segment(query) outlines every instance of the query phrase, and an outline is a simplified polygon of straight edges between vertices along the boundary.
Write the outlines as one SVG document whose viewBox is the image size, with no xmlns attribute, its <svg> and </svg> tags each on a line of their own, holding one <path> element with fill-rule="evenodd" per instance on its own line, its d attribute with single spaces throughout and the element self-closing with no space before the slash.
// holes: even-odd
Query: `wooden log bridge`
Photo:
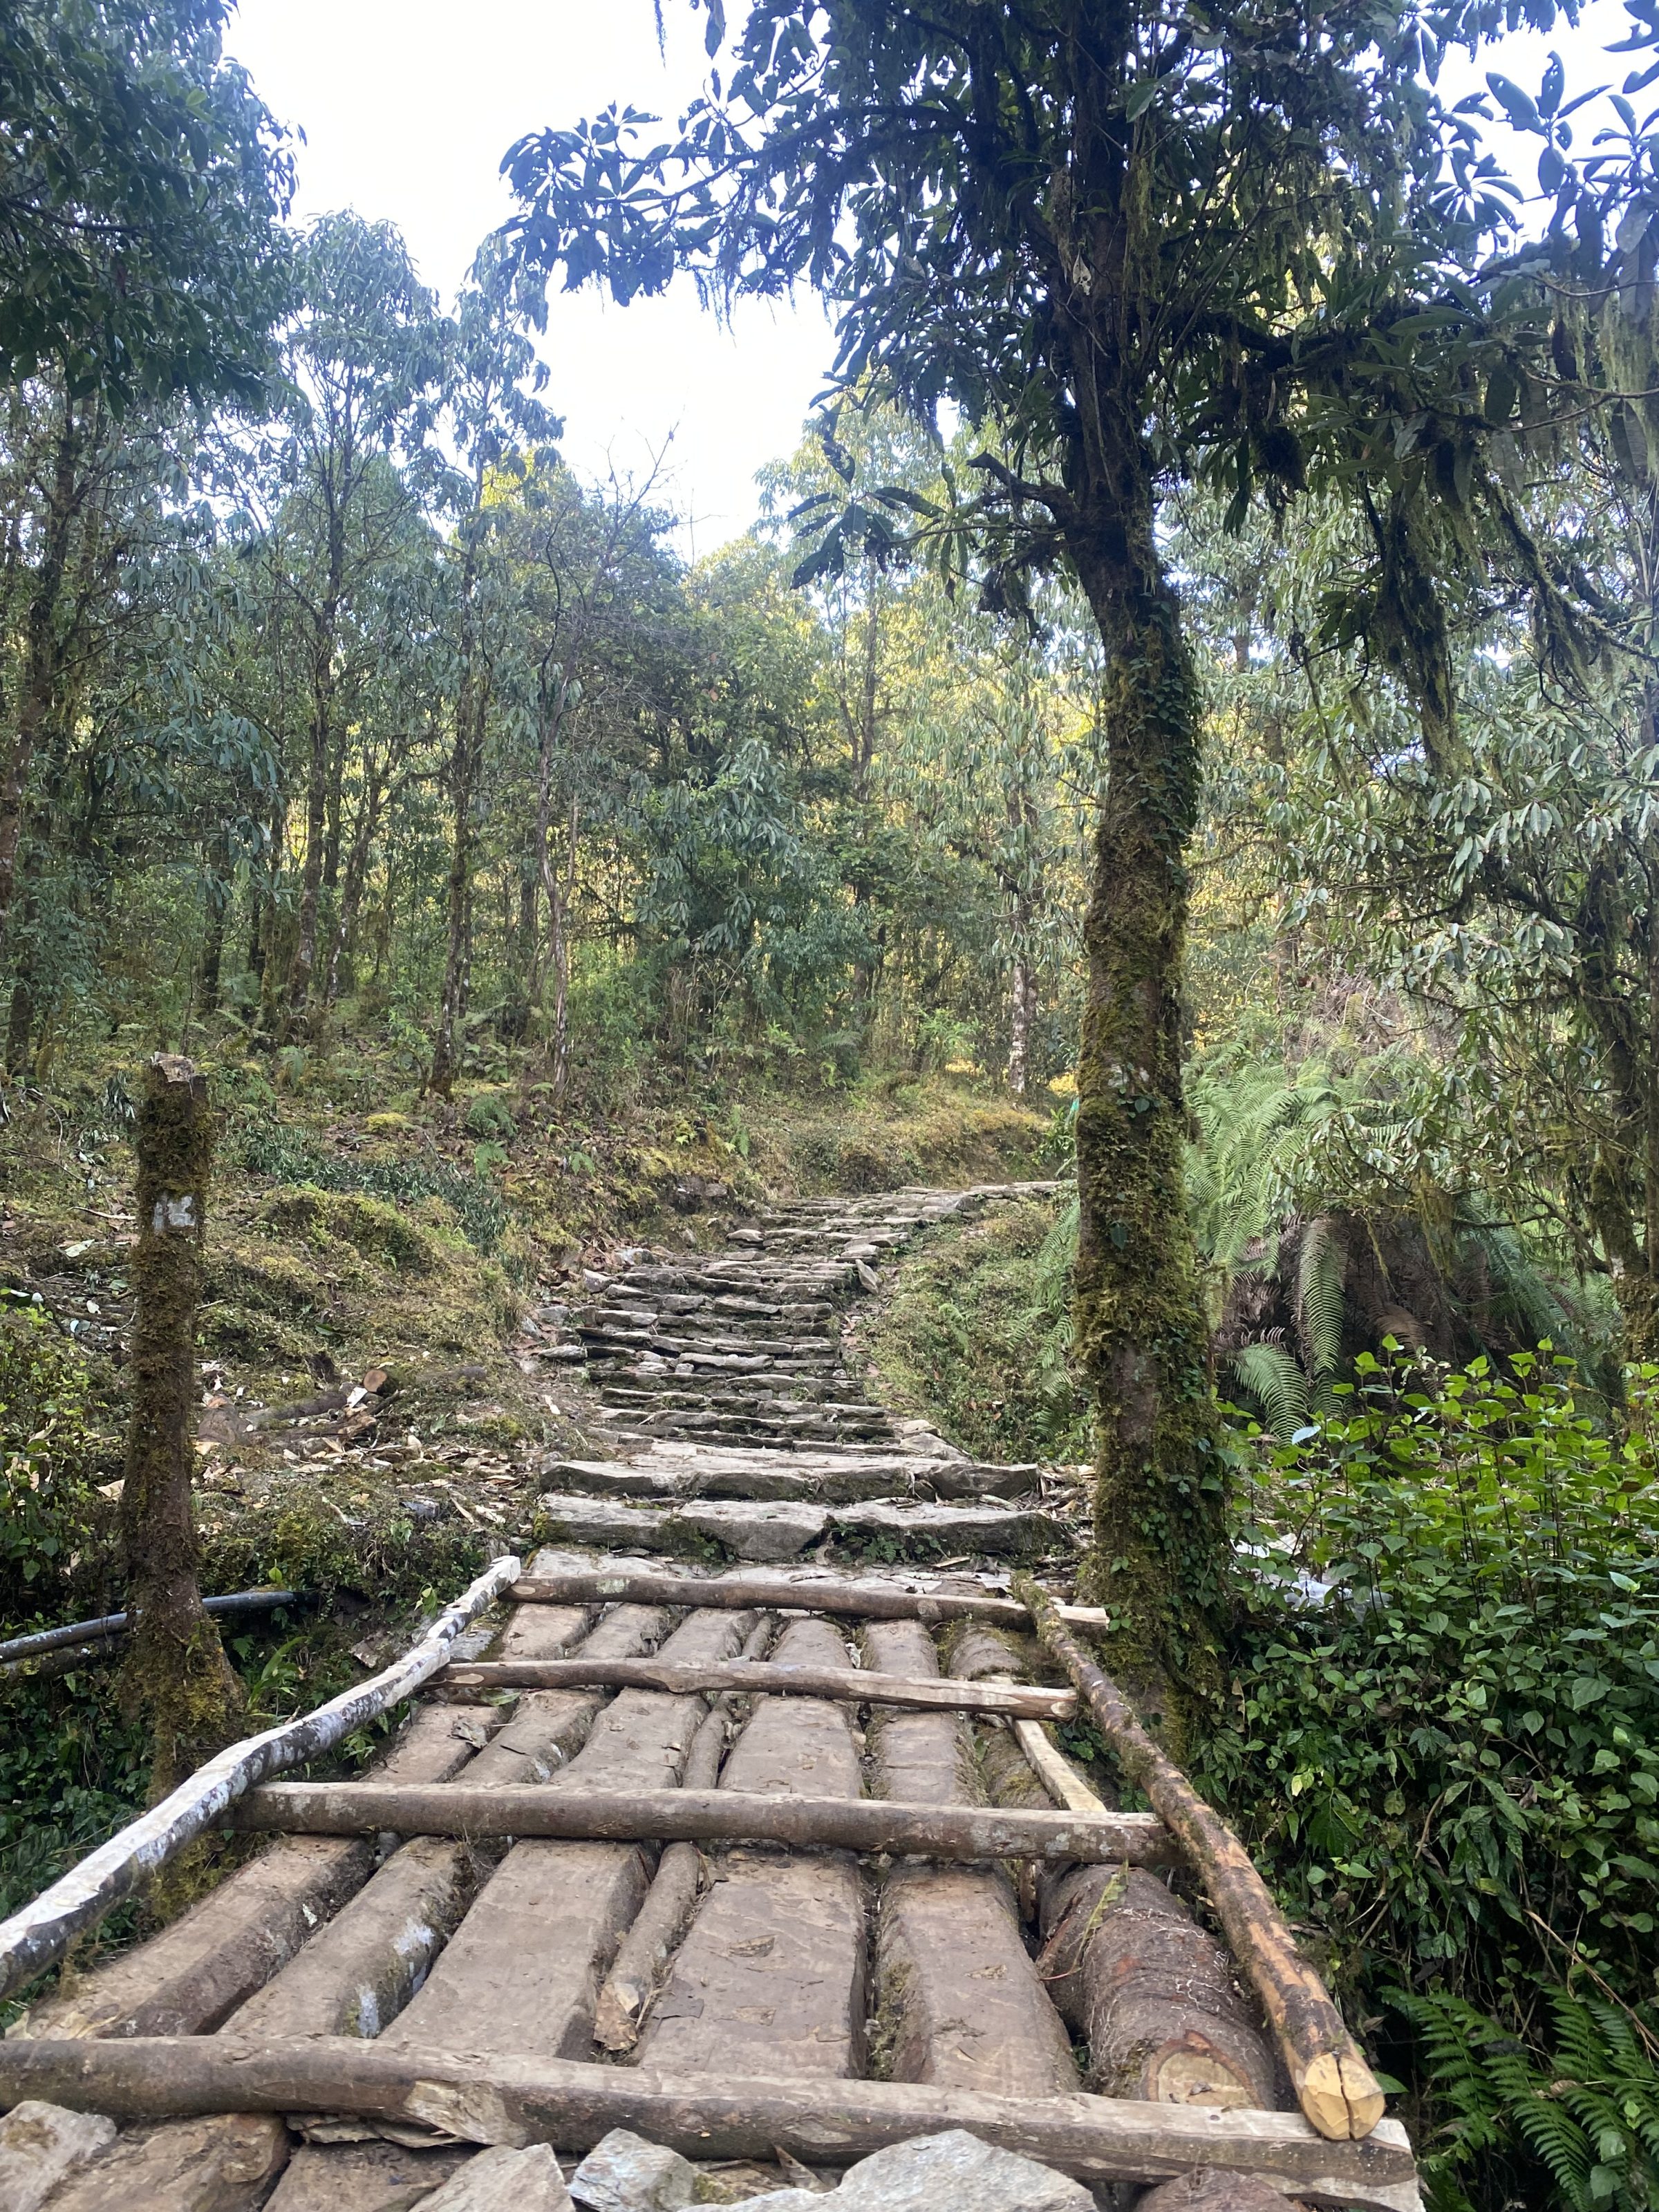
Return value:
<svg viewBox="0 0 1659 2212">
<path fill-rule="evenodd" d="M 1108 1616 L 1067 1598 L 1079 1552 L 1065 1488 L 1039 1469 L 981 1466 L 877 1404 L 842 1364 L 840 1309 L 917 1230 L 996 1199 L 988 1189 L 798 1203 L 759 1215 L 724 1254 L 637 1254 L 520 1349 L 586 1368 L 611 1456 L 553 1462 L 540 1474 L 556 1540 L 529 1562 L 500 1559 L 392 1666 L 319 1711 L 228 1749 L 0 1926 L 0 1996 L 39 1983 L 74 1939 L 204 1833 L 237 1836 L 234 1869 L 158 1934 L 48 1988 L 0 2044 L 0 2106 L 57 2106 L 58 2165 L 26 2200 L 42 2212 L 383 2212 L 394 2202 L 500 2203 L 496 2146 L 550 2145 L 568 2161 L 620 2126 L 699 2161 L 748 2160 L 746 2191 L 799 2183 L 781 2155 L 834 2171 L 903 2139 L 957 2128 L 1093 2184 L 1190 2186 L 1191 2209 L 1421 2211 L 1410 2143 L 1239 1841 L 1147 1735 L 1086 1644 Z M 407 1717 L 355 1779 L 292 1779 L 292 1771 L 398 1706 Z M 1084 1720 L 1108 1748 L 1085 1779 L 1066 1753 Z M 1152 1809 L 1118 1809 L 1114 1770 Z"/>
</svg>

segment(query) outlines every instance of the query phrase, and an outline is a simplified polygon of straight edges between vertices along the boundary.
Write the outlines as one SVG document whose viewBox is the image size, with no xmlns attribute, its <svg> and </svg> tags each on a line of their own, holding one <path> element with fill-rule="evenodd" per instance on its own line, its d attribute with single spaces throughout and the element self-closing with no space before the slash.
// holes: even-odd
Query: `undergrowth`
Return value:
<svg viewBox="0 0 1659 2212">
<path fill-rule="evenodd" d="M 983 1221 L 936 1231 L 905 1265 L 890 1302 L 870 1326 L 865 1343 L 890 1401 L 927 1413 L 952 1442 L 985 1461 L 1082 1460 L 1091 1448 L 1086 1405 L 1070 1373 L 1070 1273 L 1075 1240 L 1075 1205 L 1062 1209 L 1051 1199 L 1033 1199 L 997 1206 Z"/>
<path fill-rule="evenodd" d="M 1231 1705 L 1200 1769 L 1410 2101 L 1436 2212 L 1516 2203 L 1643 2212 L 1654 2202 L 1659 1833 L 1659 1476 L 1650 1422 L 1656 1373 L 1632 1377 L 1629 1431 L 1615 1439 L 1577 1406 L 1571 1366 L 1546 1349 L 1501 1374 L 1480 1360 L 1461 1372 L 1363 1358 L 1334 1413 L 1286 1447 L 1257 1435 L 1242 1443 L 1241 1538 L 1260 1548 L 1237 1619 Z"/>
</svg>

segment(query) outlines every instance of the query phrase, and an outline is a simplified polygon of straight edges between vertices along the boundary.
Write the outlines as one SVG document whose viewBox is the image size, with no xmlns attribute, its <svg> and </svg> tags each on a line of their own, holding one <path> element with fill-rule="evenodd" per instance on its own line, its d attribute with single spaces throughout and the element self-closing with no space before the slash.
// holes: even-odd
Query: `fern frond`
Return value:
<svg viewBox="0 0 1659 2212">
<path fill-rule="evenodd" d="M 1293 1358 L 1279 1345 L 1257 1342 L 1244 1345 L 1226 1356 L 1225 1364 L 1244 1391 L 1257 1402 L 1267 1427 L 1286 1440 L 1310 1420 L 1307 1380 Z"/>
<path fill-rule="evenodd" d="M 1298 1255 L 1296 1312 L 1297 1329 L 1307 1371 L 1316 1381 L 1333 1374 L 1340 1358 L 1345 1305 L 1346 1256 L 1327 1217 L 1321 1217 L 1307 1224 Z"/>
</svg>

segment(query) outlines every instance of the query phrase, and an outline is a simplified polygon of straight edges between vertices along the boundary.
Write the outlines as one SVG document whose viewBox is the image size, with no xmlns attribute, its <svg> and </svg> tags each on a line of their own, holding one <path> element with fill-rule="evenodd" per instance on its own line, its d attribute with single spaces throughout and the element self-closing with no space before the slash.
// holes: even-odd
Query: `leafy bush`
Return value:
<svg viewBox="0 0 1659 2212">
<path fill-rule="evenodd" d="M 0 1306 L 0 1622 L 15 1623 L 36 1612 L 65 1579 L 94 1524 L 105 1518 L 94 1485 L 113 1470 L 99 1463 L 109 1442 L 95 1430 L 93 1388 L 85 1361 L 59 1336 L 42 1309 L 31 1305 Z"/>
<path fill-rule="evenodd" d="M 1544 1990 L 1564 1984 L 1637 2009 L 1652 2000 L 1659 1870 L 1659 1486 L 1650 1419 L 1659 1370 L 1632 1376 L 1628 1437 L 1615 1441 L 1578 1409 L 1571 1364 L 1545 1350 L 1501 1376 L 1480 1360 L 1461 1372 L 1361 1357 L 1357 1384 L 1340 1387 L 1341 1409 L 1285 1447 L 1255 1436 L 1243 1491 L 1246 1529 L 1264 1570 L 1243 1600 L 1237 1625 L 1231 1711 L 1207 1747 L 1206 1774 L 1358 2014 L 1381 2033 L 1385 2062 L 1408 2076 L 1449 2132 L 1434 2142 L 1437 2203 L 1459 2206 L 1470 2109 L 1512 2163 L 1536 2167 L 1543 2139 L 1516 2103 L 1516 2074 L 1468 2108 L 1463 2079 L 1446 2074 L 1437 2031 L 1461 2005 L 1522 2048 L 1542 2048 Z M 1629 2159 L 1626 2178 L 1591 2190 L 1598 2204 L 1646 2204 Z M 1482 2179 L 1480 2203 L 1503 2203 L 1504 2189 Z M 1320 1604 L 1298 1575 L 1335 1585 Z"/>
</svg>

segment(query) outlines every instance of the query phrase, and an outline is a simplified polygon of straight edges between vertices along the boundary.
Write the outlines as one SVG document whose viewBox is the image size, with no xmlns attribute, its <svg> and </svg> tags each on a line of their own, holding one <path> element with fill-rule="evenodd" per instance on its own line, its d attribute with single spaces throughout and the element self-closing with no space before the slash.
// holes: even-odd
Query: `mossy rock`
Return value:
<svg viewBox="0 0 1659 2212">
<path fill-rule="evenodd" d="M 380 1111 L 368 1115 L 362 1125 L 366 1133 L 380 1138 L 392 1137 L 408 1131 L 412 1126 L 407 1115 L 392 1111 Z"/>
<path fill-rule="evenodd" d="M 198 1319 L 198 1339 L 201 1348 L 224 1357 L 303 1367 L 313 1353 L 325 1348 L 321 1334 L 306 1330 L 271 1313 L 257 1311 L 228 1301 L 212 1301 L 201 1309 Z"/>
<path fill-rule="evenodd" d="M 326 1310 L 331 1299 L 316 1266 L 267 1244 L 252 1244 L 236 1237 L 210 1237 L 204 1285 L 210 1303 L 224 1305 L 236 1305 L 260 1314 L 290 1319 Z"/>
<path fill-rule="evenodd" d="M 307 1184 L 279 1188 L 260 1207 L 258 1219 L 271 1231 L 317 1243 L 331 1237 L 345 1243 L 362 1256 L 393 1267 L 401 1273 L 426 1276 L 439 1271 L 447 1255 L 431 1230 L 388 1202 L 356 1192 L 328 1192 Z"/>
</svg>

